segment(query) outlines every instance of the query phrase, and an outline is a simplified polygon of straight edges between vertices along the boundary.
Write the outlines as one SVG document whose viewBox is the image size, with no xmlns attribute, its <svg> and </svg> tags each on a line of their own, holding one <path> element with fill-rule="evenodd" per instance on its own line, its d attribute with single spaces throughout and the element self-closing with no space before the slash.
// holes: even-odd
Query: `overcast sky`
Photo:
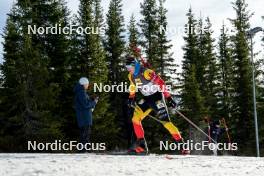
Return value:
<svg viewBox="0 0 264 176">
<path fill-rule="evenodd" d="M 182 28 L 187 21 L 186 14 L 190 5 L 197 17 L 201 15 L 204 18 L 209 16 L 213 25 L 214 37 L 218 38 L 220 31 L 220 29 L 224 21 L 227 27 L 232 28 L 227 18 L 235 18 L 235 13 L 231 4 L 232 0 L 166 0 L 165 6 L 168 10 L 168 28 Z M 264 22 L 261 18 L 264 14 L 263 10 L 264 6 L 264 0 L 246 0 L 249 6 L 248 10 L 255 13 L 250 22 L 252 27 L 259 26 L 264 27 Z M 125 18 L 126 27 L 132 13 L 134 13 L 138 21 L 141 17 L 140 12 L 140 2 L 143 2 L 143 0 L 123 0 L 123 14 Z M 182 33 L 177 33 L 168 35 L 169 39 L 172 40 L 173 47 L 171 52 L 174 52 L 175 62 L 179 64 L 181 63 L 183 53 L 182 51 L 182 47 L 184 43 Z M 3 33 L 3 29 L 5 25 L 7 14 L 15 1 L 16 0 L 0 0 L 0 24 L 1 34 Z M 78 9 L 79 0 L 65 0 L 68 2 L 68 6 L 72 13 L 76 13 Z M 255 44 L 255 51 L 262 51 L 261 44 L 260 40 L 261 38 L 261 34 L 259 34 L 254 38 Z M 109 0 L 102 0 L 102 4 L 105 14 L 108 10 Z M 2 45 L 3 40 L 0 36 L 1 45 L 0 43 L 0 62 L 2 62 L 3 54 Z M 263 56 L 263 52 L 258 56 L 259 57 Z"/>
</svg>

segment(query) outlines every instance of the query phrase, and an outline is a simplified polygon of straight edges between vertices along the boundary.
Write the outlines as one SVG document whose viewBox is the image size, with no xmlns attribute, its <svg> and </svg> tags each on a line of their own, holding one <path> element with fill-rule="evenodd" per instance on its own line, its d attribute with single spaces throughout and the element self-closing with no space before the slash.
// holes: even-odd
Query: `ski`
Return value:
<svg viewBox="0 0 264 176">
<path fill-rule="evenodd" d="M 182 159 L 187 159 L 196 158 L 196 156 L 186 155 L 165 155 L 165 158 L 169 160 Z"/>
<path fill-rule="evenodd" d="M 156 156 L 164 158 L 170 160 L 174 160 L 179 159 L 179 160 L 183 159 L 187 159 L 196 158 L 196 156 L 190 155 L 182 155 L 166 154 L 160 154 L 150 153 L 146 154 L 140 153 L 134 153 L 125 151 L 122 151 L 118 152 L 112 152 L 100 153 L 96 153 L 96 155 L 101 155 L 118 156 Z"/>
<path fill-rule="evenodd" d="M 115 155 L 116 156 L 120 155 L 123 156 L 121 155 L 130 156 L 147 156 L 151 154 L 145 153 L 141 153 L 131 152 L 125 151 L 121 151 L 119 152 L 112 152 L 98 153 L 95 154 L 99 155 Z"/>
</svg>

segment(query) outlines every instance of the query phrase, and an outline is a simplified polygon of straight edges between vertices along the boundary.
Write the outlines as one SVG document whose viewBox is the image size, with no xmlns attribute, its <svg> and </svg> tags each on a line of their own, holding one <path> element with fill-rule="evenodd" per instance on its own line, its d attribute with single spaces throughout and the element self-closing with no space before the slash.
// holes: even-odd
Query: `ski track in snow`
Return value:
<svg viewBox="0 0 264 176">
<path fill-rule="evenodd" d="M 241 176 L 245 175 L 264 176 L 264 158 L 246 157 L 220 156 L 217 157 L 213 156 L 182 156 L 174 155 L 172 159 L 168 159 L 163 155 L 158 155 L 152 154 L 148 156 L 125 156 L 107 155 L 85 154 L 18 154 L 14 153 L 12 154 L 0 154 L 0 176 L 55 176 L 63 176 L 67 175 L 74 176 L 121 176 L 125 175 L 130 176 L 134 175 L 141 176 L 163 176 L 167 175 L 176 176 L 187 176 L 191 175 L 200 176 L 230 176 L 237 175 Z"/>
</svg>

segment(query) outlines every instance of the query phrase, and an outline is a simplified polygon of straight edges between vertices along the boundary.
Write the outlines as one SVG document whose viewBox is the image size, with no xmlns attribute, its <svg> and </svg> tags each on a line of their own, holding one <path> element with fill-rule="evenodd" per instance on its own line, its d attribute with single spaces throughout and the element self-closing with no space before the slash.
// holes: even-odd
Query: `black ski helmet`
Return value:
<svg viewBox="0 0 264 176">
<path fill-rule="evenodd" d="M 135 65 L 136 63 L 136 59 L 135 58 L 131 56 L 127 56 L 126 61 L 126 65 Z"/>
</svg>

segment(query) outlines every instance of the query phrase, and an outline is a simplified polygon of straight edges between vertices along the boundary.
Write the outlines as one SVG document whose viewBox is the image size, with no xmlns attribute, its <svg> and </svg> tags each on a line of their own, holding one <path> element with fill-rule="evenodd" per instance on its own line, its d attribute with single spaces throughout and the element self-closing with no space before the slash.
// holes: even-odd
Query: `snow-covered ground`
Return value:
<svg viewBox="0 0 264 176">
<path fill-rule="evenodd" d="M 238 176 L 245 175 L 264 176 L 264 158 L 244 157 L 221 156 L 217 157 L 211 156 L 173 156 L 174 159 L 169 159 L 162 155 L 136 156 L 94 155 L 96 154 L 0 154 L 0 176 L 28 176 L 57 175 L 62 176 L 66 175 L 75 176 L 121 176 L 125 175 L 150 176 L 154 176 L 158 175 L 163 176 L 167 175 L 176 176 L 186 175 L 205 176 L 231 176 L 235 175 Z"/>
</svg>

